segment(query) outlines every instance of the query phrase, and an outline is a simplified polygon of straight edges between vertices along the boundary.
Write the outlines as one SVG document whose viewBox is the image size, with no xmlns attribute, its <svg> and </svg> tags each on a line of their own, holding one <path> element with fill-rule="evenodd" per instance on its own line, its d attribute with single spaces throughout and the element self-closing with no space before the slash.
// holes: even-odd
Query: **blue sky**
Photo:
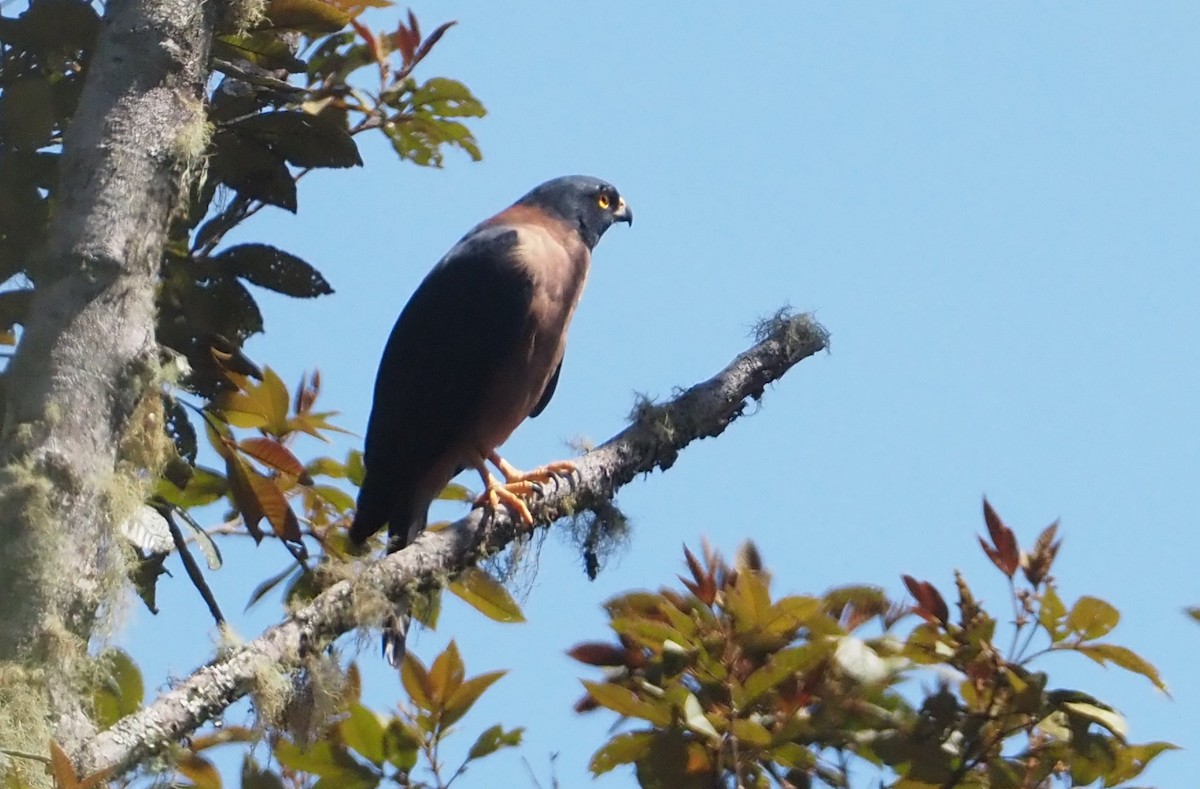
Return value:
<svg viewBox="0 0 1200 789">
<path fill-rule="evenodd" d="M 365 141 L 363 170 L 319 173 L 303 182 L 299 216 L 263 211 L 242 237 L 278 243 L 318 265 L 338 292 L 307 304 L 263 295 L 268 332 L 249 349 L 290 381 L 315 366 L 325 375 L 324 405 L 342 410 L 340 425 L 363 432 L 378 357 L 394 318 L 423 274 L 465 230 L 548 177 L 581 171 L 615 182 L 637 212 L 634 228 L 617 227 L 601 242 L 574 326 L 557 395 L 547 412 L 519 429 L 504 453 L 520 467 L 560 458 L 572 437 L 606 438 L 622 426 L 637 391 L 659 397 L 709 376 L 748 344 L 748 326 L 785 303 L 816 313 L 832 334 L 832 353 L 806 361 L 769 392 L 759 413 L 687 451 L 672 470 L 631 484 L 618 501 L 634 523 L 628 547 L 591 583 L 564 539 L 549 537 L 524 603 L 528 624 L 499 626 L 452 602 L 438 632 L 419 635 L 412 647 L 428 660 L 453 635 L 471 671 L 512 669 L 464 723 L 464 746 L 493 721 L 528 727 L 522 754 L 547 787 L 551 752 L 563 786 L 589 785 L 585 766 L 613 719 L 571 713 L 583 671 L 562 654 L 574 643 L 606 637 L 599 603 L 620 591 L 672 582 L 683 545 L 706 539 L 729 554 L 747 537 L 761 545 L 779 592 L 816 592 L 847 581 L 878 582 L 900 596 L 902 572 L 949 587 L 958 567 L 997 612 L 1005 608 L 1004 589 L 974 542 L 985 492 L 1025 543 L 1059 517 L 1065 542 L 1057 569 L 1064 599 L 1095 593 L 1118 605 L 1124 618 L 1110 640 L 1135 648 L 1160 667 L 1176 698 L 1170 701 L 1141 679 L 1063 659 L 1047 664 L 1056 683 L 1092 691 L 1128 716 L 1133 741 L 1172 740 L 1189 750 L 1162 757 L 1144 783 L 1187 786 L 1200 744 L 1200 679 L 1194 667 L 1200 632 L 1180 611 L 1200 601 L 1196 579 L 1200 377 L 1195 350 L 1200 343 L 1200 154 L 1200 7 L 1190 3 L 1001 3 L 503 4 L 461 1 L 414 8 L 426 27 L 458 19 L 423 71 L 465 80 L 491 111 L 475 128 L 486 158 L 478 165 L 452 153 L 443 172 L 398 163 L 383 140 Z M 187 673 L 210 655 L 205 610 L 181 571 L 160 585 L 161 617 L 134 609 L 123 641 L 142 663 L 150 685 Z M 233 550 L 213 582 L 227 609 L 235 612 L 263 574 L 287 564 L 277 545 Z M 463 787 L 533 786 L 518 755 L 506 754 L 460 781 Z M 386 709 L 399 692 L 372 645 L 360 657 L 372 703 Z M 269 602 L 237 623 L 248 638 L 280 614 Z M 632 773 L 617 771 L 591 786 L 634 787 Z M 389 26 L 396 12 L 373 12 L 368 21 Z"/>
</svg>

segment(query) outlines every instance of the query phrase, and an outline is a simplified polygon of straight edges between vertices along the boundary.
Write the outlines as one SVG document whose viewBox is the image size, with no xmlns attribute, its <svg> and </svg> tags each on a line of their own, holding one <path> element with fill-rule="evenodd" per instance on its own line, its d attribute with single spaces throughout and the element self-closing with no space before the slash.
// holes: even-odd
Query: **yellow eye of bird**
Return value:
<svg viewBox="0 0 1200 789">
<path fill-rule="evenodd" d="M 600 194 L 597 199 L 598 206 L 602 209 L 608 209 L 610 205 L 610 197 L 606 194 Z"/>
</svg>

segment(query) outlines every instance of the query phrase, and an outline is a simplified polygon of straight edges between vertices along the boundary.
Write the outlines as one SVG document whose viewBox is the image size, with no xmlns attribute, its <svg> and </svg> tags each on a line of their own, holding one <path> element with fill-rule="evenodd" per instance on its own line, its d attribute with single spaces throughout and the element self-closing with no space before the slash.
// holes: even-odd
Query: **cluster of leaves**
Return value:
<svg viewBox="0 0 1200 789">
<path fill-rule="evenodd" d="M 328 281 L 311 262 L 272 245 L 248 243 L 222 247 L 227 234 L 267 205 L 297 211 L 297 182 L 312 169 L 361 166 L 355 135 L 377 128 L 386 135 L 401 158 L 421 166 L 442 166 L 446 146 L 457 147 L 477 161 L 481 152 L 464 119 L 483 117 L 485 108 L 462 83 L 441 76 L 419 80 L 413 74 L 454 23 L 442 24 L 426 37 L 412 12 L 391 31 L 374 32 L 357 19 L 366 8 L 392 6 L 391 0 L 267 0 L 264 16 L 248 29 L 220 30 L 213 49 L 212 69 L 222 77 L 208 98 L 208 134 L 196 132 L 191 183 L 163 256 L 157 334 L 160 343 L 188 360 L 184 389 L 211 399 L 228 383 L 214 354 L 240 355 L 246 339 L 264 330 L 263 318 L 251 285 L 300 299 L 333 293 Z M 0 342 L 14 345 L 38 279 L 33 254 L 42 243 L 55 198 L 62 135 L 74 114 L 101 22 L 88 0 L 30 0 L 17 17 L 0 16 L 0 286 Z"/>
<path fill-rule="evenodd" d="M 770 597 L 770 578 L 751 545 L 732 566 L 708 550 L 702 562 L 685 549 L 689 576 L 680 578 L 687 592 L 668 589 L 622 595 L 606 604 L 617 643 L 584 643 L 569 652 L 578 661 L 607 669 L 605 681 L 583 681 L 588 693 L 576 706 L 582 712 L 603 707 L 641 726 L 615 735 L 592 756 L 591 769 L 596 774 L 632 764 L 643 787 L 781 786 L 849 786 L 853 769 L 871 766 L 894 788 L 956 787 L 1031 789 L 1062 780 L 1074 786 L 1115 786 L 1135 778 L 1159 754 L 1174 747 L 1167 743 L 1129 744 L 1125 720 L 1107 704 L 1081 691 L 1050 688 L 1048 675 L 1031 665 L 1050 652 L 1072 652 L 1140 674 L 1165 691 L 1156 669 L 1128 648 L 1101 641 L 1118 623 L 1117 609 L 1094 597 L 1083 596 L 1069 608 L 1062 603 L 1050 572 L 1059 547 L 1055 525 L 1045 530 L 1028 553 L 1019 550 L 1015 536 L 985 501 L 985 517 L 991 539 L 983 548 L 1009 583 L 1013 608 L 1009 646 L 998 644 L 995 619 L 982 607 L 961 575 L 955 576 L 960 616 L 953 620 L 944 597 L 931 583 L 904 577 L 916 605 L 898 607 L 874 587 L 843 587 L 819 596 Z M 934 690 L 915 691 L 911 679 L 928 675 L 929 668 L 937 679 Z M 903 638 L 896 634 L 897 624 L 918 620 Z"/>
<path fill-rule="evenodd" d="M 448 747 L 458 753 L 458 725 L 487 690 L 507 673 L 495 670 L 470 677 L 454 641 L 427 666 L 411 654 L 407 655 L 400 674 L 406 696 L 395 714 L 384 715 L 364 705 L 361 677 L 355 664 L 348 665 L 333 703 L 320 708 L 322 718 L 300 735 L 271 734 L 271 764 L 261 765 L 250 752 L 244 756 L 240 780 L 241 789 L 272 789 L 312 787 L 371 789 L 385 782 L 415 789 L 446 789 L 481 760 L 501 750 L 520 745 L 524 729 L 492 725 L 481 732 L 449 770 L 444 757 Z M 226 784 L 210 756 L 213 749 L 227 744 L 250 745 L 262 740 L 262 732 L 242 726 L 225 726 L 194 736 L 172 756 L 173 771 L 195 789 L 222 789 Z M 110 649 L 98 660 L 102 675 L 93 692 L 97 723 L 106 727 L 140 707 L 143 695 L 142 677 L 134 661 L 121 650 Z M 58 746 L 52 745 L 50 767 L 60 786 L 84 788 L 100 785 L 106 776 L 100 774 L 79 778 Z"/>
<path fill-rule="evenodd" d="M 267 205 L 297 211 L 297 182 L 312 169 L 360 166 L 356 135 L 377 128 L 387 135 L 402 158 L 422 166 L 441 166 L 444 146 L 457 146 L 478 160 L 480 151 L 462 119 L 483 116 L 484 108 L 463 84 L 440 76 L 418 82 L 414 74 L 453 23 L 445 23 L 426 36 L 411 11 L 392 31 L 374 32 L 358 20 L 365 8 L 392 6 L 391 0 L 267 0 L 263 16 L 247 29 L 221 29 L 214 44 L 212 68 L 220 77 L 207 101 L 209 135 L 199 134 L 184 207 L 176 216 L 163 257 L 158 300 L 157 339 L 186 361 L 178 388 L 163 392 L 167 432 L 177 450 L 144 513 L 125 527 L 142 558 L 134 577 L 146 603 L 155 611 L 154 589 L 166 556 L 176 549 L 219 620 L 221 616 L 186 545 L 197 543 L 210 569 L 222 565 L 218 546 L 193 515 L 198 508 L 224 500 L 231 508 L 218 532 L 249 533 L 257 542 L 269 533 L 285 542 L 298 564 L 262 587 L 264 592 L 290 576 L 289 593 L 309 580 L 304 537 L 313 537 L 324 553 L 342 557 L 348 548 L 338 528 L 354 505 L 346 486 L 362 483 L 362 454 L 302 462 L 289 446 L 302 433 L 322 439 L 337 428 L 312 407 L 319 391 L 319 376 L 303 379 L 293 399 L 274 371 L 257 367 L 242 351 L 246 339 L 263 330 L 263 318 L 250 285 L 301 299 L 333 293 L 329 282 L 311 263 L 274 246 L 258 243 L 223 246 L 227 234 Z M 29 0 L 15 17 L 0 15 L 0 343 L 14 345 L 39 279 L 34 260 L 53 207 L 63 132 L 73 118 L 101 22 L 95 4 L 84 0 Z M 205 432 L 220 469 L 198 465 L 197 427 Z M 467 499 L 466 489 L 451 488 L 446 496 Z M 238 429 L 258 431 L 251 437 L 234 435 Z M 192 530 L 185 541 L 180 524 Z"/>
<path fill-rule="evenodd" d="M 484 116 L 484 107 L 461 82 L 439 76 L 420 82 L 412 75 L 453 23 L 443 24 L 423 39 L 417 19 L 412 13 L 391 32 L 374 32 L 356 19 L 366 6 L 391 6 L 389 0 L 270 0 L 263 21 L 252 29 L 227 32 L 214 43 L 214 70 L 225 75 L 210 97 L 209 116 L 213 131 L 205 157 L 206 175 L 192 186 L 187 214 L 173 227 L 172 242 L 165 257 L 158 332 L 160 343 L 186 356 L 191 368 L 188 387 L 211 398 L 225 383 L 212 352 L 238 353 L 247 338 L 263 330 L 263 318 L 247 283 L 301 299 L 333 293 L 331 286 L 313 265 L 290 253 L 266 244 L 243 244 L 220 249 L 227 234 L 267 205 L 297 211 L 297 182 L 312 169 L 356 167 L 362 163 L 354 137 L 375 128 L 387 135 L 401 158 L 422 166 L 442 166 L 444 146 L 457 146 L 479 160 L 479 148 L 462 119 Z M 378 74 L 377 84 L 366 77 L 372 70 Z"/>
<path fill-rule="evenodd" d="M 345 686 L 328 720 L 302 738 L 275 734 L 271 749 L 275 770 L 260 765 L 249 753 L 244 758 L 240 784 L 243 789 L 266 789 L 270 787 L 345 787 L 349 789 L 371 789 L 385 782 L 417 789 L 446 789 L 472 765 L 501 749 L 520 745 L 523 729 L 506 730 L 498 723 L 479 734 L 455 769 L 449 772 L 442 756 L 446 740 L 457 732 L 457 725 L 487 689 L 507 672 L 495 671 L 468 677 L 454 641 L 427 667 L 411 654 L 406 656 L 401 675 L 407 696 L 395 715 L 382 715 L 363 704 L 360 675 L 353 664 L 345 674 Z M 251 730 L 229 726 L 195 738 L 175 766 L 197 789 L 221 789 L 224 785 L 214 764 L 204 755 L 204 751 L 230 742 L 256 742 L 259 736 Z"/>
<path fill-rule="evenodd" d="M 345 526 L 356 502 L 343 486 L 361 487 L 364 474 L 362 451 L 352 448 L 342 461 L 324 454 L 304 463 L 290 447 L 303 435 L 328 442 L 329 433 L 344 432 L 329 421 L 337 412 L 315 410 L 322 382 L 318 372 L 302 377 L 293 395 L 278 375 L 268 367 L 243 373 L 226 368 L 224 373 L 229 384 L 200 413 L 209 447 L 223 463 L 223 470 L 197 464 L 198 437 L 182 414 L 185 408 L 177 399 L 168 402 L 172 435 L 180 457 L 159 481 L 150 502 L 151 522 L 142 521 L 142 532 L 128 535 L 144 554 L 135 578 L 144 601 L 154 611 L 155 584 L 168 552 L 178 549 L 219 624 L 224 619 L 214 597 L 193 567 L 188 540 L 183 540 L 178 520 L 190 528 L 190 540 L 200 548 L 210 570 L 219 570 L 223 561 L 214 535 L 249 534 L 257 543 L 269 536 L 284 542 L 296 561 L 262 582 L 250 596 L 251 606 L 283 583 L 288 603 L 308 602 L 321 588 L 320 572 L 309 565 L 306 539 L 320 547 L 319 563 L 356 561 L 362 551 L 349 544 Z M 446 586 L 452 593 L 495 621 L 524 622 L 520 608 L 502 584 L 482 569 L 469 567 Z M 212 530 L 201 527 L 194 511 L 223 501 L 228 507 L 224 523 Z M 436 627 L 440 590 L 435 591 L 413 611 L 420 622 Z M 453 482 L 438 495 L 443 501 L 472 502 L 475 494 Z M 220 355 L 224 365 L 236 360 Z"/>
<path fill-rule="evenodd" d="M 101 22 L 94 8 L 83 0 L 35 0 L 17 17 L 0 16 L 0 284 L 21 277 L 20 287 L 0 293 L 0 340 L 9 345 L 16 344 L 15 327 L 25 322 L 31 289 L 38 282 L 38 272 L 33 268 L 32 254 L 43 242 L 56 188 L 59 155 L 56 149 L 78 103 L 88 60 Z"/>
</svg>

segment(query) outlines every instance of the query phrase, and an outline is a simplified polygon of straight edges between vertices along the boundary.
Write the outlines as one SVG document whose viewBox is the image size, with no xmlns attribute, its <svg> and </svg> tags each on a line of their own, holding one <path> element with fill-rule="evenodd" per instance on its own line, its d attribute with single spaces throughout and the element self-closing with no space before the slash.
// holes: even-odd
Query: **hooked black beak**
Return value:
<svg viewBox="0 0 1200 789">
<path fill-rule="evenodd" d="M 618 204 L 616 208 L 613 212 L 613 217 L 615 222 L 625 222 L 632 227 L 633 213 L 631 209 L 623 198 L 619 198 Z"/>
</svg>

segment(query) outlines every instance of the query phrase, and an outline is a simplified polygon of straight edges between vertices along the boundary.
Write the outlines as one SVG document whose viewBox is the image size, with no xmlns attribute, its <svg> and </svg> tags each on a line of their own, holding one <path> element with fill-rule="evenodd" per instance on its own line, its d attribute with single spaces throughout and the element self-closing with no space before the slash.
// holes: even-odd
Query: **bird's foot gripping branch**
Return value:
<svg viewBox="0 0 1200 789">
<path fill-rule="evenodd" d="M 230 649 L 134 713 L 126 716 L 86 744 L 75 763 L 89 772 L 101 770 L 122 774 L 219 715 L 236 701 L 252 692 L 265 665 L 284 672 L 300 669 L 309 656 L 347 631 L 377 626 L 395 603 L 407 600 L 413 590 L 433 587 L 464 572 L 482 557 L 496 553 L 532 528 L 505 512 L 477 508 L 447 528 L 425 532 L 404 549 L 331 586 L 257 638 Z M 641 403 L 630 426 L 573 462 L 577 471 L 573 485 L 552 487 L 546 495 L 533 500 L 530 508 L 538 526 L 581 511 L 604 512 L 619 489 L 640 473 L 671 467 L 682 449 L 697 439 L 719 435 L 792 366 L 828 347 L 828 332 L 808 316 L 780 314 L 760 325 L 755 344 L 711 378 L 660 404 Z M 364 600 L 381 600 L 381 605 L 363 605 Z"/>
</svg>

